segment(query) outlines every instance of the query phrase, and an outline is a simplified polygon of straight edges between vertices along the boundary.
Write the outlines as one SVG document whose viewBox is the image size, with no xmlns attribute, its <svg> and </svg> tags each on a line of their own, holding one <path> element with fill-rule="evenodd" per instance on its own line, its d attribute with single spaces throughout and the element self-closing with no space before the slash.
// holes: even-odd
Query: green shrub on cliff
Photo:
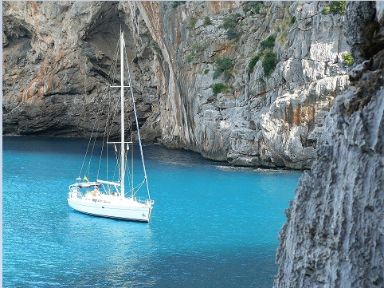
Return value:
<svg viewBox="0 0 384 288">
<path fill-rule="evenodd" d="M 264 55 L 262 62 L 262 66 L 265 74 L 266 76 L 270 76 L 274 70 L 276 66 L 277 62 L 277 54 L 272 51 L 267 51 Z"/>
<path fill-rule="evenodd" d="M 252 73 L 256 64 L 259 60 L 261 56 L 262 55 L 258 54 L 256 55 L 251 59 L 249 63 L 248 68 L 249 73 Z"/>
<path fill-rule="evenodd" d="M 214 95 L 216 95 L 220 93 L 229 91 L 229 86 L 225 85 L 227 84 L 220 83 L 216 83 L 211 86 L 211 87 L 213 91 Z"/>
<path fill-rule="evenodd" d="M 346 2 L 345 0 L 343 1 L 331 1 L 330 6 L 330 11 L 334 14 L 344 14 L 346 10 Z"/>
<path fill-rule="evenodd" d="M 331 1 L 330 5 L 325 6 L 322 10 L 322 14 L 326 15 L 331 13 L 334 14 L 344 14 L 346 10 L 346 1 L 344 0 L 340 1 Z"/>
<path fill-rule="evenodd" d="M 227 30 L 227 37 L 230 41 L 231 40 L 239 38 L 240 34 L 238 30 L 234 28 L 231 28 Z"/>
<path fill-rule="evenodd" d="M 223 28 L 227 30 L 227 38 L 230 40 L 237 39 L 240 35 L 241 34 L 238 29 L 237 26 L 241 16 L 239 13 L 235 13 L 237 14 L 231 14 L 223 18 L 222 23 L 219 28 Z"/>
<path fill-rule="evenodd" d="M 259 53 L 254 56 L 250 61 L 248 65 L 248 73 L 252 73 L 257 62 L 260 60 L 262 61 L 262 65 L 264 73 L 266 76 L 270 76 L 271 74 L 274 70 L 276 66 L 277 62 L 277 56 L 275 52 L 273 52 L 273 47 L 274 49 L 276 39 L 276 35 L 272 34 L 262 41 L 260 43 Z M 285 33 L 280 34 L 285 37 Z"/>
<path fill-rule="evenodd" d="M 275 43 L 276 35 L 273 34 L 269 36 L 264 40 L 260 43 L 261 48 L 264 49 L 270 49 L 274 48 Z"/>
<path fill-rule="evenodd" d="M 222 22 L 223 23 L 219 26 L 225 29 L 235 28 L 239 21 L 241 16 L 239 13 L 234 13 L 236 14 L 231 14 L 223 18 Z"/>
<path fill-rule="evenodd" d="M 205 26 L 212 25 L 212 22 L 209 16 L 206 16 L 204 20 L 204 24 Z"/>
<path fill-rule="evenodd" d="M 188 53 L 186 57 L 186 61 L 189 63 L 193 61 L 195 58 L 195 54 L 193 52 L 189 52 L 191 53 Z"/>
<path fill-rule="evenodd" d="M 224 57 L 222 58 L 218 58 L 215 63 L 216 67 L 213 77 L 215 79 L 224 74 L 225 78 L 225 79 L 229 79 L 232 74 L 231 74 L 233 66 L 233 63 L 231 59 Z"/>
<path fill-rule="evenodd" d="M 347 65 L 348 66 L 352 66 L 354 63 L 354 59 L 351 53 L 349 52 L 345 52 L 347 53 L 342 54 L 343 63 Z"/>
<path fill-rule="evenodd" d="M 254 15 L 255 14 L 259 14 L 263 4 L 261 2 L 251 1 L 246 3 L 243 6 L 243 10 L 244 14 Z"/>
<path fill-rule="evenodd" d="M 189 22 L 188 27 L 188 29 L 192 30 L 195 29 L 195 26 L 197 22 L 197 19 L 196 19 L 192 17 Z"/>
<path fill-rule="evenodd" d="M 325 15 L 326 15 L 330 13 L 330 6 L 326 6 L 322 9 L 321 13 Z"/>
</svg>

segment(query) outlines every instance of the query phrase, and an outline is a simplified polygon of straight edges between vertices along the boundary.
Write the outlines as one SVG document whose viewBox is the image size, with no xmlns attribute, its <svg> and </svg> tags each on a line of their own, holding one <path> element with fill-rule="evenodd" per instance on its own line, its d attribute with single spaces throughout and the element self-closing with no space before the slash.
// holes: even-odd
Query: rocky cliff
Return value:
<svg viewBox="0 0 384 288">
<path fill-rule="evenodd" d="M 4 49 L 4 134 L 34 134 L 76 136 L 87 136 L 93 130 L 102 135 L 106 123 L 116 131 L 118 115 L 108 112 L 115 92 L 109 95 L 106 89 L 106 80 L 113 57 L 120 27 L 125 31 L 130 64 L 134 75 L 133 84 L 137 98 L 140 124 L 143 128 L 144 140 L 161 142 L 169 147 L 190 149 L 201 153 L 207 157 L 240 165 L 275 167 L 308 168 L 315 156 L 317 137 L 321 134 L 324 118 L 332 105 L 334 97 L 348 85 L 347 69 L 354 61 L 347 58 L 349 49 L 342 28 L 346 20 L 342 9 L 325 2 L 248 2 L 87 2 L 82 3 L 6 2 L 3 7 L 4 15 L 3 45 Z M 132 108 L 127 104 L 126 111 Z"/>
<path fill-rule="evenodd" d="M 347 8 L 347 17 L 346 34 L 356 59 L 362 61 L 351 73 L 352 85 L 343 93 L 337 96 L 333 107 L 324 124 L 324 131 L 319 140 L 316 160 L 311 170 L 302 177 L 295 199 L 287 213 L 288 219 L 280 234 L 281 243 L 277 255 L 279 270 L 275 280 L 275 287 L 384 287 L 384 30 L 383 3 L 367 2 L 349 2 Z"/>
</svg>

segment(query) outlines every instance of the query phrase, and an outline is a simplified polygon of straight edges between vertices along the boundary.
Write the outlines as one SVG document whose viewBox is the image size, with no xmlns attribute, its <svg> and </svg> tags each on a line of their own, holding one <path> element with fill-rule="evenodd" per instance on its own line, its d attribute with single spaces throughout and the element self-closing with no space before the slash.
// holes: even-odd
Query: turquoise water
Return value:
<svg viewBox="0 0 384 288">
<path fill-rule="evenodd" d="M 66 204 L 67 187 L 78 175 L 87 141 L 70 139 L 30 138 L 21 137 L 11 138 L 5 137 L 4 141 L 3 170 L 3 287 L 231 287 L 271 287 L 276 268 L 275 253 L 278 243 L 278 233 L 285 220 L 284 211 L 293 197 L 300 173 L 287 171 L 281 172 L 232 168 L 219 163 L 205 160 L 195 153 L 168 150 L 156 145 L 144 146 L 151 189 L 155 204 L 151 222 L 147 224 L 119 221 L 88 216 L 72 211 Z M 106 166 L 106 159 L 102 159 L 102 167 Z M 97 167 L 98 163 L 92 162 L 91 167 Z"/>
</svg>

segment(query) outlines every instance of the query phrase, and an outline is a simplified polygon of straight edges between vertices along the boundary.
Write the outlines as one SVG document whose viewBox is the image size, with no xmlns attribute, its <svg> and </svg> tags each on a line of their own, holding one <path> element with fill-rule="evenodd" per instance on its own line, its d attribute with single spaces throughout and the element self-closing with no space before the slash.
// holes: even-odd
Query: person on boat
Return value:
<svg viewBox="0 0 384 288">
<path fill-rule="evenodd" d="M 95 186 L 94 190 L 92 192 L 92 196 L 99 196 L 100 193 L 99 190 L 98 186 Z"/>
</svg>

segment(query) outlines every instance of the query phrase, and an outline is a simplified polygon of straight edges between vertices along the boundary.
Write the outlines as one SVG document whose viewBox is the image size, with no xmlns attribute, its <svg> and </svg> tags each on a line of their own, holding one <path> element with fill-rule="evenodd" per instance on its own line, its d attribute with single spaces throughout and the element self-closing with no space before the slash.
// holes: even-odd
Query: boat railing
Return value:
<svg viewBox="0 0 384 288">
<path fill-rule="evenodd" d="M 79 191 L 79 186 L 75 185 L 77 184 L 73 184 L 69 186 L 69 191 L 71 192 L 75 192 Z"/>
</svg>

